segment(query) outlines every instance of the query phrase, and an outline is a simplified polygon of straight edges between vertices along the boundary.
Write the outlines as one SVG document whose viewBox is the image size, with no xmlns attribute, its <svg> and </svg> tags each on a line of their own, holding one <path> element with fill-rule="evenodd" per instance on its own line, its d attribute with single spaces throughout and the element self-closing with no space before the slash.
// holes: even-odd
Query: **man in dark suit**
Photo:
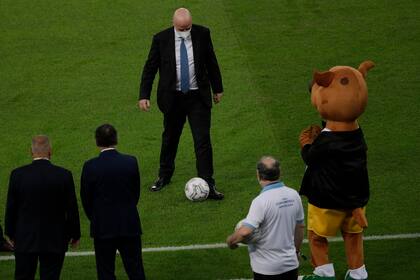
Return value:
<svg viewBox="0 0 420 280">
<path fill-rule="evenodd" d="M 39 259 L 40 267 L 40 279 L 59 279 L 62 266 L 69 242 L 74 247 L 79 246 L 80 232 L 79 215 L 72 173 L 64 168 L 54 165 L 50 162 L 51 154 L 51 147 L 47 136 L 35 136 L 32 140 L 32 163 L 16 169 L 11 172 L 7 200 L 5 226 L 5 232 L 15 247 L 15 258 L 16 262 L 15 273 L 15 279 L 34 279 Z"/>
<path fill-rule="evenodd" d="M 90 222 L 90 230 L 91 236 L 94 240 L 97 274 L 99 280 L 106 279 L 114 279 L 116 250 L 120 253 L 124 266 L 130 280 L 145 279 L 142 260 L 141 243 L 141 226 L 137 206 L 140 195 L 140 177 L 138 163 L 135 157 L 119 153 L 115 148 L 117 144 L 117 132 L 114 127 L 107 123 L 97 128 L 95 135 L 97 147 L 101 150 L 100 155 L 86 162 L 83 167 L 81 179 L 81 199 L 86 214 Z"/>
<path fill-rule="evenodd" d="M 158 191 L 168 184 L 174 172 L 176 154 L 179 140 L 187 117 L 193 136 L 196 159 L 196 165 L 198 176 L 206 180 L 210 187 L 209 199 L 223 199 L 223 194 L 216 190 L 213 175 L 213 159 L 210 135 L 212 99 L 210 87 L 213 91 L 213 102 L 219 103 L 223 94 L 223 88 L 221 75 L 217 60 L 214 52 L 209 29 L 192 23 L 192 18 L 189 11 L 183 7 L 175 11 L 173 18 L 173 26 L 154 35 L 148 58 L 144 66 L 140 87 L 139 106 L 142 111 L 149 111 L 151 90 L 155 76 L 158 70 L 160 77 L 157 92 L 157 101 L 159 108 L 164 113 L 164 131 L 162 135 L 162 140 L 159 175 L 157 180 L 151 188 L 152 191 Z"/>
</svg>

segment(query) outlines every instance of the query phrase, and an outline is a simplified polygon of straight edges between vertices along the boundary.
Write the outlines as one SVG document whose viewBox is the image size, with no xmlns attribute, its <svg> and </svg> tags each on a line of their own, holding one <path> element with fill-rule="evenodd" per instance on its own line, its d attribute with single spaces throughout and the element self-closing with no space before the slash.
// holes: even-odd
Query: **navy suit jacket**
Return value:
<svg viewBox="0 0 420 280">
<path fill-rule="evenodd" d="M 110 238 L 136 236 L 141 234 L 141 225 L 137 207 L 140 195 L 140 174 L 136 157 L 122 154 L 115 150 L 108 150 L 100 153 L 98 157 L 92 159 L 86 162 L 83 167 L 81 179 L 81 188 L 80 193 L 83 207 L 87 216 L 90 221 L 90 233 L 92 238 Z"/>
<path fill-rule="evenodd" d="M 156 74 L 159 70 L 159 80 L 157 90 L 157 102 L 161 111 L 165 113 L 171 109 L 174 102 L 174 93 L 176 89 L 176 78 L 175 37 L 174 27 L 170 27 L 154 35 L 150 51 L 142 72 L 139 99 L 150 99 L 153 82 Z M 195 73 L 200 96 L 203 101 L 208 107 L 212 107 L 212 98 L 210 88 L 211 87 L 214 93 L 219 93 L 223 92 L 223 88 L 222 79 L 217 59 L 214 51 L 209 29 L 203 26 L 193 24 L 191 30 L 191 36 L 194 59 Z"/>
<path fill-rule="evenodd" d="M 42 253 L 46 252 L 59 253 L 63 252 L 67 250 L 68 244 L 70 238 L 76 240 L 80 238 L 80 230 L 79 215 L 72 173 L 66 169 L 53 165 L 49 160 L 35 160 L 30 164 L 16 169 L 12 171 L 10 178 L 7 200 L 5 223 L 5 232 L 15 243 L 15 248 L 16 252 L 34 253 Z"/>
</svg>

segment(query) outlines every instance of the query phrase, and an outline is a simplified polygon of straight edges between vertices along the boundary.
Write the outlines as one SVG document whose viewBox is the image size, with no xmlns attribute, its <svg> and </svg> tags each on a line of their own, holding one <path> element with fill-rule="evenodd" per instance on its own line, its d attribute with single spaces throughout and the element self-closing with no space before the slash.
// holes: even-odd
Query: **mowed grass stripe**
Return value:
<svg viewBox="0 0 420 280">
<path fill-rule="evenodd" d="M 152 252 L 157 252 L 180 251 L 191 250 L 214 249 L 225 248 L 227 244 L 223 243 L 215 243 L 213 244 L 198 244 L 182 246 L 171 246 L 161 247 L 147 248 L 143 248 L 142 253 Z M 366 241 L 380 241 L 384 240 L 405 239 L 413 239 L 420 238 L 420 233 L 409 233 L 407 234 L 379 235 L 365 236 L 364 239 Z M 94 251 L 83 251 L 79 252 L 67 252 L 65 256 L 70 257 L 91 256 L 94 255 Z M 338 236 L 333 238 L 328 238 L 329 242 L 341 242 L 344 240 Z M 0 256 L 0 261 L 14 260 L 14 256 Z M 308 239 L 304 239 L 303 243 L 308 243 Z"/>
</svg>

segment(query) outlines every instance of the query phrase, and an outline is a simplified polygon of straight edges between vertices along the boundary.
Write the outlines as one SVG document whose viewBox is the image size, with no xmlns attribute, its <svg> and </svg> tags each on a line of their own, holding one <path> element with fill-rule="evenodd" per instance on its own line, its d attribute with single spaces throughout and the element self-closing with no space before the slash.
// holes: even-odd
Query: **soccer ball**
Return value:
<svg viewBox="0 0 420 280">
<path fill-rule="evenodd" d="M 241 242 L 241 243 L 246 244 L 250 244 L 258 242 L 260 240 L 261 236 L 259 229 L 254 229 L 253 233 Z M 244 218 L 237 223 L 235 227 L 235 231 L 239 229 L 242 225 L 245 220 Z"/>
<path fill-rule="evenodd" d="M 201 178 L 197 177 L 191 179 L 186 183 L 185 188 L 185 194 L 188 199 L 195 202 L 196 201 L 201 201 L 206 200 L 209 194 L 210 190 L 210 189 L 207 182 Z"/>
</svg>

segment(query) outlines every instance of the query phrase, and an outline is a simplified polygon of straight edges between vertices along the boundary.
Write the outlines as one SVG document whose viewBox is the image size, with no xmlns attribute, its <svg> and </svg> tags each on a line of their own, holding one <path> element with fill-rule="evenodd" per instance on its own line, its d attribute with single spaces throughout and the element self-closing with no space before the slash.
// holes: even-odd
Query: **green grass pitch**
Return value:
<svg viewBox="0 0 420 280">
<path fill-rule="evenodd" d="M 216 1 L 100 1 L 2 0 L 0 4 L 0 125 L 2 133 L 0 143 L 0 216 L 3 223 L 9 173 L 13 168 L 30 162 L 29 147 L 31 136 L 42 133 L 50 136 L 53 144 L 53 162 L 72 170 L 78 190 L 82 163 L 97 154 L 93 137 L 94 128 L 105 122 L 113 123 L 119 132 L 119 151 L 138 156 L 141 166 L 142 190 L 139 208 L 144 229 L 143 247 L 222 243 L 238 221 L 246 215 L 250 202 L 260 191 L 255 178 L 255 163 L 264 153 L 273 155 L 281 159 L 284 183 L 298 190 L 305 167 L 299 155 L 298 135 L 305 126 L 321 121 L 311 105 L 306 87 L 314 69 L 325 70 L 335 65 L 349 65 L 357 67 L 362 60 L 372 59 L 377 66 L 368 73 L 369 100 L 367 109 L 360 121 L 367 139 L 371 190 L 371 199 L 368 205 L 369 228 L 365 235 L 376 235 L 420 232 L 420 212 L 417 207 L 420 196 L 420 116 L 419 112 L 420 98 L 420 2 L 415 0 L 319 1 L 302 0 L 294 1 L 250 1 L 244 0 Z M 225 97 L 212 111 L 212 137 L 215 160 L 215 177 L 219 189 L 226 194 L 225 200 L 190 203 L 183 195 L 183 184 L 196 173 L 190 130 L 186 125 L 179 147 L 176 172 L 171 185 L 159 193 L 152 193 L 146 190 L 156 177 L 163 117 L 157 108 L 155 92 L 152 97 L 152 112 L 142 113 L 136 107 L 140 74 L 150 46 L 152 35 L 170 25 L 173 9 L 183 5 L 191 10 L 194 22 L 210 27 L 225 86 Z M 224 249 L 144 253 L 145 272 L 149 279 L 227 279 L 252 277 L 246 248 L 235 251 Z M 420 239 L 366 241 L 366 263 L 370 279 L 418 279 L 420 272 Z M 96 279 L 94 257 L 69 257 L 65 261 L 61 279 Z M 343 279 L 346 268 L 342 243 L 333 243 L 330 248 L 338 279 Z M 81 251 L 92 250 L 92 242 L 88 235 L 88 221 L 80 207 L 82 230 Z M 0 261 L 0 279 L 13 279 L 13 261 Z M 121 279 L 127 279 L 119 259 L 116 274 Z M 302 274 L 311 272 L 310 263 L 306 262 L 300 267 Z M 308 256 L 309 250 L 306 244 L 303 249 Z"/>
</svg>

